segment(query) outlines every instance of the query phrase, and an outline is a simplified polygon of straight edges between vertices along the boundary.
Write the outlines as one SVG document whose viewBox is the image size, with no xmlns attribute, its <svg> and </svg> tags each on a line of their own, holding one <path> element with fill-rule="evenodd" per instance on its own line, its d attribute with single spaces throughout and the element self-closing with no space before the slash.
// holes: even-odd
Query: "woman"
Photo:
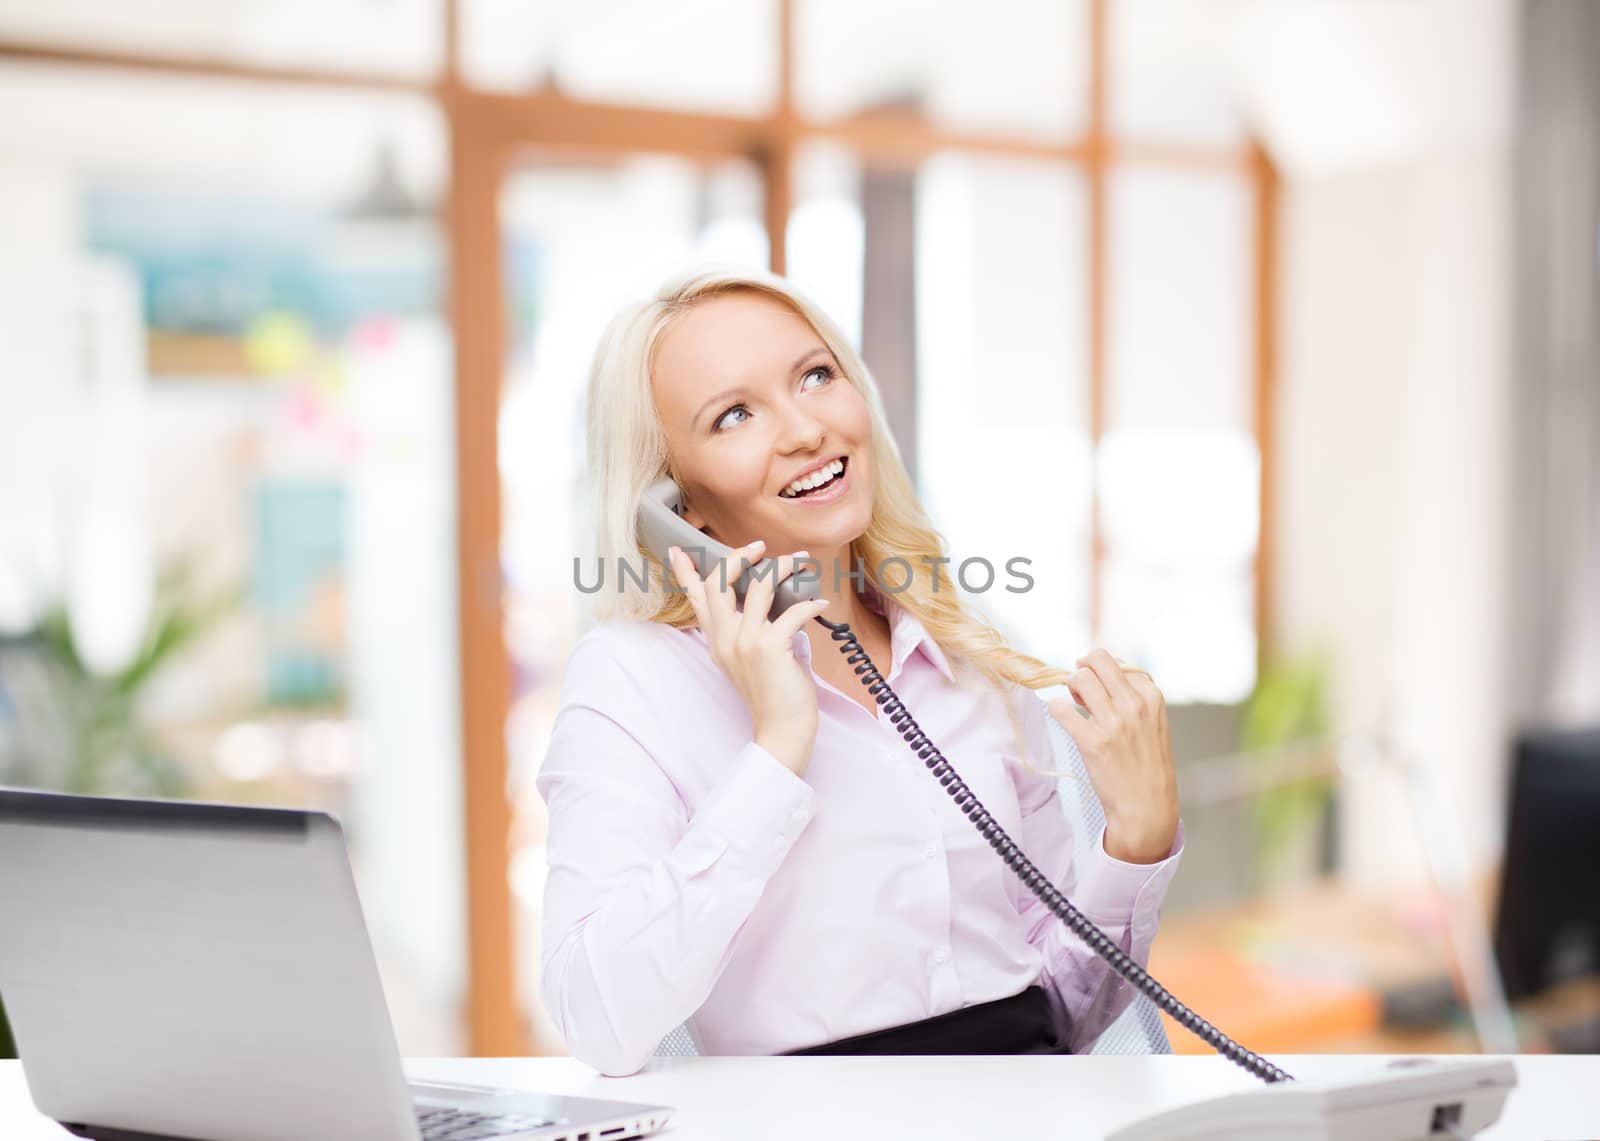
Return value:
<svg viewBox="0 0 1600 1141">
<path fill-rule="evenodd" d="M 1075 905 L 1143 963 L 1183 844 L 1162 695 L 1149 678 L 1096 649 L 1066 672 L 1014 651 L 964 606 L 942 563 L 943 543 L 917 502 L 866 369 L 829 319 L 778 277 L 706 272 L 667 284 L 654 299 L 617 314 L 596 353 L 588 396 L 588 460 L 603 581 L 595 596 L 597 624 L 574 647 L 538 787 L 550 810 L 540 989 L 573 1055 L 612 1076 L 637 1072 L 669 1030 L 685 1022 L 703 1054 L 1083 1052 L 1133 997 L 1131 989 L 1063 927 L 1014 876 L 912 752 L 814 616 L 848 623 L 883 676 L 996 819 Z M 637 542 L 638 497 L 665 473 L 680 486 L 687 521 L 734 551 L 741 564 L 700 576 L 680 550 L 665 568 Z M 1079 869 L 1051 770 L 1031 763 L 1052 753 L 1046 713 L 1065 728 L 1088 770 L 1108 823 Z M 741 612 L 726 584 L 762 557 L 820 577 L 820 596 L 767 621 L 775 578 L 757 578 Z M 1065 697 L 1045 705 L 1031 690 L 1065 684 L 1086 713 Z"/>
</svg>

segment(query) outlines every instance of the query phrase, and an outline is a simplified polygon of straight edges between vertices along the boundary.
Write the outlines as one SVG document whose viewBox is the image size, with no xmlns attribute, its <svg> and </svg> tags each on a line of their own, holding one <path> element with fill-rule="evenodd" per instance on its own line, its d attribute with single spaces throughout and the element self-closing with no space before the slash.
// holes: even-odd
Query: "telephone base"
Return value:
<svg viewBox="0 0 1600 1141">
<path fill-rule="evenodd" d="M 1108 1134 L 1105 1141 L 1200 1141 L 1209 1137 L 1237 1141 L 1278 1141 L 1290 1137 L 1303 1141 L 1434 1141 L 1443 1138 L 1471 1138 L 1497 1120 L 1517 1077 L 1510 1060 L 1490 1059 L 1443 1063 L 1424 1058 L 1398 1060 L 1361 1077 L 1287 1082 L 1209 1100 L 1157 1114 Z"/>
</svg>

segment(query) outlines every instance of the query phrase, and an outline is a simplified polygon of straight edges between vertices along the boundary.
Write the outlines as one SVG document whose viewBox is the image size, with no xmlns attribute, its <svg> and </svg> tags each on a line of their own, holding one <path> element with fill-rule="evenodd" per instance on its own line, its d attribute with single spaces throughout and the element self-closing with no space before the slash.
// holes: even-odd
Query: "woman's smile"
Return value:
<svg viewBox="0 0 1600 1141">
<path fill-rule="evenodd" d="M 837 471 L 830 474 L 825 482 L 800 493 L 794 493 L 792 483 L 779 493 L 779 497 L 792 504 L 799 505 L 815 505 L 837 501 L 849 490 L 850 471 L 848 457 L 840 457 L 818 469 L 819 473 L 829 473 L 830 467 L 837 466 Z"/>
</svg>

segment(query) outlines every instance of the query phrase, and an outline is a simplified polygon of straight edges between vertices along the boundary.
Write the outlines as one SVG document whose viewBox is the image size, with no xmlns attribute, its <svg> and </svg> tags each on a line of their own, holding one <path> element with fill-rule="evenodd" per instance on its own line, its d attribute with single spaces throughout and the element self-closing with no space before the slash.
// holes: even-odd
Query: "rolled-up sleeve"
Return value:
<svg viewBox="0 0 1600 1141">
<path fill-rule="evenodd" d="M 724 778 L 692 814 L 650 746 L 653 712 L 623 670 L 602 644 L 580 645 L 569 664 L 562 702 L 536 784 L 548 808 L 547 875 L 543 906 L 540 984 L 542 996 L 572 1055 L 610 1076 L 628 1075 L 641 1069 L 664 1035 L 699 1009 L 723 970 L 736 937 L 772 876 L 813 816 L 813 788 L 758 744 L 749 742 L 727 761 Z"/>
<path fill-rule="evenodd" d="M 1021 812 L 1021 846 L 1037 866 L 1084 916 L 1143 967 L 1147 966 L 1160 915 L 1161 905 L 1181 858 L 1184 834 L 1181 820 L 1172 846 L 1164 860 L 1148 865 L 1132 864 L 1112 857 L 1105 851 L 1103 827 L 1094 836 L 1083 868 L 1074 865 L 1072 828 L 1061 807 L 1057 778 L 1013 768 Z M 1088 1051 L 1100 1035 L 1128 1006 L 1137 992 L 1070 930 L 1024 886 L 1021 908 L 1029 942 L 1039 948 L 1045 963 L 1045 984 L 1059 1032 L 1074 1054 Z M 1042 722 L 1029 734 L 1035 764 L 1065 773 L 1082 770 L 1075 744 L 1067 737 L 1044 733 Z"/>
</svg>

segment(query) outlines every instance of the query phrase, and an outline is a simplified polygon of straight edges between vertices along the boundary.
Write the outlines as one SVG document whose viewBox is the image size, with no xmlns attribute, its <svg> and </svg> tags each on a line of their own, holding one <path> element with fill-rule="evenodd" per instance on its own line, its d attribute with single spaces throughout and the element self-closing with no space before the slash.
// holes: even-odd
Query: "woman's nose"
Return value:
<svg viewBox="0 0 1600 1141">
<path fill-rule="evenodd" d="M 785 420 L 781 437 L 788 450 L 800 450 L 813 449 L 820 446 L 826 434 L 825 426 L 820 419 L 801 408 L 791 407 Z"/>
</svg>

